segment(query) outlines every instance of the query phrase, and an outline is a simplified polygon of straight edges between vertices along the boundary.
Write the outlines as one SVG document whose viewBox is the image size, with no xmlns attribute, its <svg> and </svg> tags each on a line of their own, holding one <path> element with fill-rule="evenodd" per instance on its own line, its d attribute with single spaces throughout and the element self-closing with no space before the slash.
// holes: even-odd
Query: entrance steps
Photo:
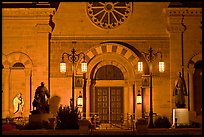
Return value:
<svg viewBox="0 0 204 137">
<path fill-rule="evenodd" d="M 100 126 L 95 129 L 118 129 L 129 130 L 133 129 L 130 127 L 126 127 L 128 126 L 124 125 L 120 124 L 122 125 L 118 124 L 106 123 L 102 123 L 99 125 Z"/>
</svg>

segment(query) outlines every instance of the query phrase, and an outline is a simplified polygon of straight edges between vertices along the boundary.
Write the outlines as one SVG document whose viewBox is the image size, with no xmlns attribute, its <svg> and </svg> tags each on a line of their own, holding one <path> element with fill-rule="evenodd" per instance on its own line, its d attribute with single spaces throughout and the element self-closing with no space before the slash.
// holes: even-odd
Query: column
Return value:
<svg viewBox="0 0 204 137">
<path fill-rule="evenodd" d="M 86 115 L 86 119 L 89 117 L 90 113 L 90 83 L 88 78 L 87 80 L 86 93 L 86 113 L 85 111 Z"/>
<path fill-rule="evenodd" d="M 129 113 L 132 114 L 133 112 L 133 84 L 131 83 L 128 84 L 129 100 Z"/>
<path fill-rule="evenodd" d="M 189 66 L 189 99 L 190 107 L 190 111 L 194 111 L 194 89 L 193 80 L 193 76 L 195 69 L 193 64 L 192 64 L 190 65 Z"/>
<path fill-rule="evenodd" d="M 123 91 L 124 97 L 124 102 L 123 107 L 124 105 L 124 111 L 123 116 L 125 124 L 127 119 L 127 115 L 129 112 L 129 90 L 128 92 L 129 88 L 128 85 L 125 85 L 124 88 L 124 93 Z"/>
<path fill-rule="evenodd" d="M 10 112 L 9 111 L 9 82 L 10 70 L 9 68 L 6 68 L 2 69 L 2 82 L 4 83 L 1 83 L 5 86 L 1 89 L 3 90 L 2 96 L 3 94 L 2 99 L 2 118 L 6 118 L 6 116 L 8 116 Z"/>
<path fill-rule="evenodd" d="M 182 25 L 182 14 L 178 15 L 174 14 L 173 15 L 174 11 L 177 12 L 177 9 L 172 9 L 168 9 L 166 10 L 167 22 L 167 31 L 169 32 L 170 38 L 170 74 L 170 107 L 173 108 L 174 108 L 175 105 L 173 101 L 173 90 L 176 78 L 177 78 L 177 74 L 179 71 L 181 72 L 183 68 L 182 63 L 182 34 L 186 29 L 186 27 Z"/>
<path fill-rule="evenodd" d="M 30 113 L 31 109 L 29 109 L 33 107 L 31 107 L 32 105 L 32 100 L 30 100 L 30 95 L 31 97 L 30 92 L 31 92 L 30 89 L 31 83 L 30 79 L 31 73 L 31 69 L 27 69 L 26 67 L 25 72 L 25 89 L 26 87 L 25 91 L 26 89 L 25 95 L 26 93 L 25 97 L 26 97 L 24 100 L 25 105 L 24 103 L 24 109 L 23 116 L 24 116 L 28 117 Z"/>
</svg>

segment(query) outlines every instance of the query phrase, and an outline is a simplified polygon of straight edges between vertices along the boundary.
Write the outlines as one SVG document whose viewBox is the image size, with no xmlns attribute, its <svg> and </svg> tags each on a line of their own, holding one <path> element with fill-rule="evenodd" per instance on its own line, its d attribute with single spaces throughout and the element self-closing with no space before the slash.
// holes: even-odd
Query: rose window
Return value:
<svg viewBox="0 0 204 137">
<path fill-rule="evenodd" d="M 116 27 L 120 25 L 125 22 L 130 14 L 131 14 L 132 10 L 132 3 L 130 2 L 88 2 L 87 11 L 89 17 L 94 24 L 100 27 L 107 29 L 111 29 Z"/>
</svg>

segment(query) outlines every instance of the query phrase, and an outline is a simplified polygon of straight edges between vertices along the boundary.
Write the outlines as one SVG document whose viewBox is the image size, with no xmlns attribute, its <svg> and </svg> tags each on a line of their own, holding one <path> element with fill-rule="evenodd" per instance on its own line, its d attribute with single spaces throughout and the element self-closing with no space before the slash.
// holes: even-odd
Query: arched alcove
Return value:
<svg viewBox="0 0 204 137">
<path fill-rule="evenodd" d="M 193 94 L 194 98 L 194 110 L 195 110 L 197 115 L 202 115 L 202 61 L 197 61 L 194 65 L 195 70 L 193 76 L 194 96 Z"/>
<path fill-rule="evenodd" d="M 32 61 L 29 56 L 24 53 L 20 52 L 13 52 L 11 53 L 3 56 L 2 64 L 4 65 L 4 69 L 2 71 L 2 89 L 4 92 L 4 98 L 2 102 L 2 108 L 3 114 L 2 112 L 2 117 L 5 117 L 9 115 L 9 114 L 13 114 L 14 109 L 13 108 L 13 100 L 16 95 L 21 92 L 25 103 L 23 116 L 27 116 L 30 114 L 31 102 L 30 98 L 31 92 L 31 82 L 32 68 L 33 64 Z"/>
<path fill-rule="evenodd" d="M 103 111 L 109 113 L 107 114 L 102 113 L 102 117 L 107 117 L 101 120 L 106 123 L 107 122 L 107 118 L 112 121 L 118 121 L 123 114 L 123 118 L 127 118 L 127 114 L 135 114 L 135 94 L 136 96 L 135 89 L 136 79 L 136 75 L 140 75 L 137 70 L 137 63 L 139 59 L 143 60 L 143 57 L 139 51 L 132 46 L 126 43 L 120 42 L 115 42 L 105 42 L 90 49 L 86 54 L 86 60 L 88 64 L 88 70 L 85 76 L 88 78 L 87 91 L 87 104 L 90 104 L 90 108 L 87 108 L 87 116 L 92 116 L 88 114 L 99 113 L 102 109 L 98 109 L 98 105 L 102 104 L 106 104 L 107 108 Z M 118 98 L 119 102 L 111 102 L 113 98 Z M 108 98 L 105 102 L 100 100 L 100 98 Z M 77 72 L 80 72 L 79 64 L 77 64 Z M 148 73 L 148 69 L 144 69 L 144 73 Z M 117 104 L 120 107 L 112 107 Z M 113 110 L 115 112 L 119 112 L 112 115 Z M 143 66 L 147 65 L 145 62 Z M 109 105 L 113 103 L 113 106 Z M 144 67 L 147 68 L 149 67 Z M 119 115 L 120 112 L 120 116 Z"/>
</svg>

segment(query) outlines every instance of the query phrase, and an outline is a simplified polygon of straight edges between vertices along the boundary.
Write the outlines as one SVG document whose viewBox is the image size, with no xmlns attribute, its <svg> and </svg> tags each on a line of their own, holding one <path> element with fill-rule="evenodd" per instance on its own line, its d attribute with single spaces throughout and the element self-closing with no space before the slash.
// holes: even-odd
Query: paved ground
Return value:
<svg viewBox="0 0 204 137">
<path fill-rule="evenodd" d="M 202 135 L 202 129 L 200 128 L 187 128 L 171 129 L 165 129 L 159 128 L 156 128 L 152 129 L 147 129 L 133 130 L 135 131 L 131 130 L 110 130 L 112 129 L 108 130 L 103 129 L 99 130 L 96 130 L 91 133 L 94 135 Z"/>
<path fill-rule="evenodd" d="M 149 129 L 131 130 L 105 129 L 99 129 L 91 131 L 72 130 L 48 130 L 44 129 L 32 130 L 21 130 L 13 129 L 15 130 L 2 131 L 2 135 L 202 135 L 202 128 L 185 128 L 169 129 L 155 128 L 153 129 Z"/>
<path fill-rule="evenodd" d="M 16 128 L 15 124 L 2 124 L 2 135 L 202 135 L 202 128 L 145 128 L 147 127 L 134 128 L 134 130 L 130 128 L 116 128 L 115 126 L 111 126 L 105 125 L 97 127 L 95 130 L 89 130 L 88 127 L 83 128 L 79 129 L 71 130 L 72 129 L 67 130 L 63 130 L 45 129 L 25 130 L 21 130 L 17 129 Z"/>
</svg>

